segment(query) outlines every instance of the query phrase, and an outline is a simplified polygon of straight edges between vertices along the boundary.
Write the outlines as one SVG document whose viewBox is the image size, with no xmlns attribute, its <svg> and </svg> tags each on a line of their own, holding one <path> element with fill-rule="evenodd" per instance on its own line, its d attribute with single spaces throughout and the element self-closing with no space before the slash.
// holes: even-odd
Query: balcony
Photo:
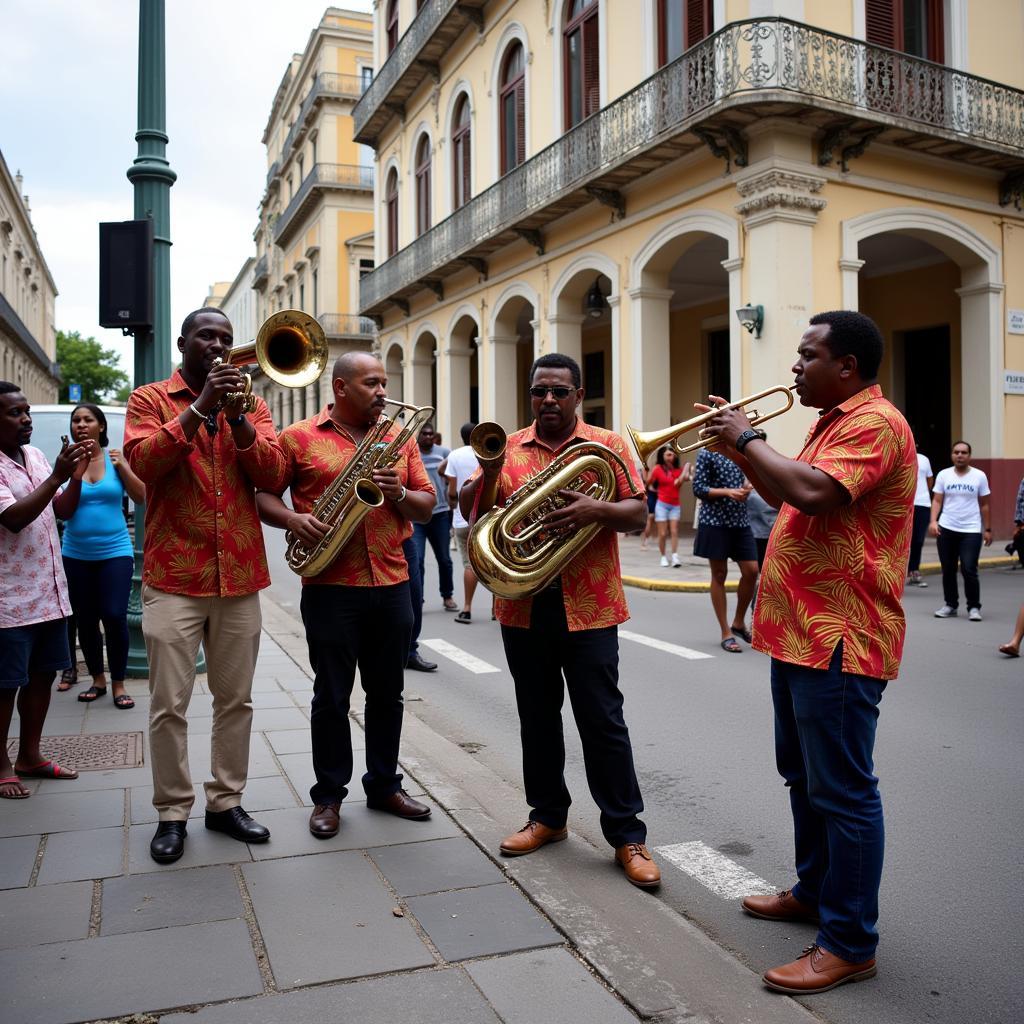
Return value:
<svg viewBox="0 0 1024 1024">
<path fill-rule="evenodd" d="M 254 269 L 252 287 L 262 291 L 269 279 L 269 261 L 268 256 L 265 252 L 257 261 Z"/>
<path fill-rule="evenodd" d="M 305 218 L 327 191 L 348 191 L 372 194 L 374 183 L 374 168 L 354 165 L 317 163 L 303 180 L 292 199 L 273 225 L 274 243 L 285 248 L 302 226 Z"/>
<path fill-rule="evenodd" d="M 998 170 L 1006 174 L 1000 202 L 1020 201 L 1024 170 L 1024 92 L 916 58 L 782 19 L 767 19 L 729 24 L 546 147 L 362 279 L 359 304 L 364 315 L 380 316 L 389 302 L 405 310 L 410 296 L 427 287 L 442 295 L 442 279 L 467 267 L 485 269 L 487 255 L 523 237 L 543 251 L 542 227 L 597 198 L 620 216 L 626 211 L 621 187 L 705 144 L 730 165 L 746 166 L 745 128 L 766 117 L 789 118 L 819 130 L 819 164 L 826 166 L 836 158 L 844 166 L 873 139 L 951 160 Z"/>
<path fill-rule="evenodd" d="M 352 314 L 328 313 L 320 315 L 318 319 L 328 338 L 360 339 L 371 341 L 377 337 L 377 327 L 372 319 Z"/>
<path fill-rule="evenodd" d="M 281 153 L 281 161 L 286 162 L 294 144 L 302 139 L 314 119 L 311 115 L 318 103 L 327 98 L 358 100 L 362 94 L 364 85 L 360 76 L 322 72 L 317 74 L 309 91 L 301 103 L 300 108 L 285 140 Z"/>
<path fill-rule="evenodd" d="M 353 110 L 354 132 L 355 141 L 376 147 L 378 137 L 393 115 L 403 112 L 406 100 L 429 75 L 438 81 L 440 60 L 467 25 L 473 24 L 478 30 L 482 29 L 484 0 L 427 0 L 397 44 Z"/>
</svg>

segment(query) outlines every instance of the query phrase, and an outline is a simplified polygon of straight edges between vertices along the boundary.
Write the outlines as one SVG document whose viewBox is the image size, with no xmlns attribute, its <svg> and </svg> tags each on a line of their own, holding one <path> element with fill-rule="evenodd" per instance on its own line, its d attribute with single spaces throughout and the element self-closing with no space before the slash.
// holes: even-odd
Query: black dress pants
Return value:
<svg viewBox="0 0 1024 1024">
<path fill-rule="evenodd" d="M 618 655 L 617 626 L 572 632 L 567 627 L 562 591 L 550 588 L 534 598 L 530 629 L 501 626 L 505 652 L 515 684 L 522 739 L 524 783 L 531 818 L 551 828 L 564 828 L 571 799 L 564 778 L 565 753 L 561 713 L 566 687 L 581 740 L 589 789 L 600 810 L 602 833 L 613 847 L 646 841 L 646 828 L 638 816 L 643 810 L 628 731 L 623 716 L 623 698 L 618 686 Z"/>
<path fill-rule="evenodd" d="M 403 777 L 396 771 L 402 725 L 404 672 L 412 626 L 412 609 L 407 582 L 392 586 L 360 587 L 313 584 L 302 587 L 301 612 L 306 631 L 311 666 L 315 674 L 311 714 L 312 757 L 316 781 L 309 794 L 314 804 L 339 803 L 346 797 L 353 770 L 353 759 L 349 716 L 350 700 L 357 665 L 365 697 L 366 772 L 361 782 L 370 799 L 382 799 L 399 790 Z"/>
</svg>

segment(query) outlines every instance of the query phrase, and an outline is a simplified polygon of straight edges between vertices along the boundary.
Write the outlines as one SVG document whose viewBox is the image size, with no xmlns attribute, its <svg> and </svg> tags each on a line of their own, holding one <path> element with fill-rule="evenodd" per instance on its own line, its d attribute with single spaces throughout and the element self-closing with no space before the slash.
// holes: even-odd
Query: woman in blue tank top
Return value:
<svg viewBox="0 0 1024 1024">
<path fill-rule="evenodd" d="M 74 442 L 90 439 L 99 442 L 81 474 L 76 472 L 61 495 L 60 513 L 65 522 L 62 549 L 72 608 L 85 661 L 93 682 L 91 686 L 77 695 L 80 701 L 91 702 L 107 693 L 100 622 L 105 636 L 114 705 L 124 710 L 134 706 L 134 701 L 124 690 L 129 640 L 127 614 L 133 565 L 133 551 L 123 511 L 123 497 L 126 492 L 137 504 L 145 500 L 145 487 L 116 449 L 108 452 L 107 420 L 98 406 L 88 403 L 77 406 L 71 414 L 71 432 Z"/>
</svg>

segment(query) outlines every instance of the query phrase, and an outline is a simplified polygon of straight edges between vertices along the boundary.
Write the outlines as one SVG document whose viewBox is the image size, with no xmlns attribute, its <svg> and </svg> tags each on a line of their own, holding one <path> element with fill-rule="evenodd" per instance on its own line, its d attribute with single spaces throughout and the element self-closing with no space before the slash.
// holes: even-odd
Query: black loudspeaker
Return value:
<svg viewBox="0 0 1024 1024">
<path fill-rule="evenodd" d="M 153 220 L 148 219 L 100 223 L 99 324 L 106 328 L 149 327 L 153 321 Z"/>
</svg>

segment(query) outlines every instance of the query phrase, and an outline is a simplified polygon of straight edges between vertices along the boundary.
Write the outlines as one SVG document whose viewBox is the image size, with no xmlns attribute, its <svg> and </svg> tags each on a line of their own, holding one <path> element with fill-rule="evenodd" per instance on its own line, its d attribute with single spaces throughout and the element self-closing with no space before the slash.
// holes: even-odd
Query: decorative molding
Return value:
<svg viewBox="0 0 1024 1024">
<path fill-rule="evenodd" d="M 1022 202 L 1024 202 L 1024 171 L 1006 176 L 1000 184 L 999 195 L 999 204 L 1004 207 L 1011 205 L 1018 211 L 1022 210 Z"/>
<path fill-rule="evenodd" d="M 838 261 L 840 270 L 848 272 L 859 273 L 867 261 L 861 259 L 843 258 Z"/>
<path fill-rule="evenodd" d="M 545 242 L 542 234 L 539 230 L 527 228 L 513 228 L 514 232 L 527 243 L 535 248 L 538 256 L 543 256 L 545 253 Z"/>
<path fill-rule="evenodd" d="M 732 127 L 722 126 L 715 129 L 696 127 L 692 129 L 692 133 L 709 148 L 713 156 L 723 159 L 726 165 L 726 175 L 731 173 L 733 162 L 738 167 L 745 167 L 749 164 L 746 138 L 740 130 Z M 721 141 L 716 137 L 716 133 L 721 137 Z"/>
<path fill-rule="evenodd" d="M 778 168 L 772 168 L 737 182 L 736 188 L 744 200 L 734 208 L 745 218 L 748 226 L 774 219 L 794 220 L 800 223 L 815 223 L 819 212 L 827 205 L 826 200 L 817 195 L 825 184 L 826 178 Z"/>
<path fill-rule="evenodd" d="M 617 190 L 601 188 L 596 186 L 585 186 L 585 192 L 598 202 L 612 209 L 612 221 L 621 220 L 626 216 L 626 203 L 622 193 Z"/>
</svg>

